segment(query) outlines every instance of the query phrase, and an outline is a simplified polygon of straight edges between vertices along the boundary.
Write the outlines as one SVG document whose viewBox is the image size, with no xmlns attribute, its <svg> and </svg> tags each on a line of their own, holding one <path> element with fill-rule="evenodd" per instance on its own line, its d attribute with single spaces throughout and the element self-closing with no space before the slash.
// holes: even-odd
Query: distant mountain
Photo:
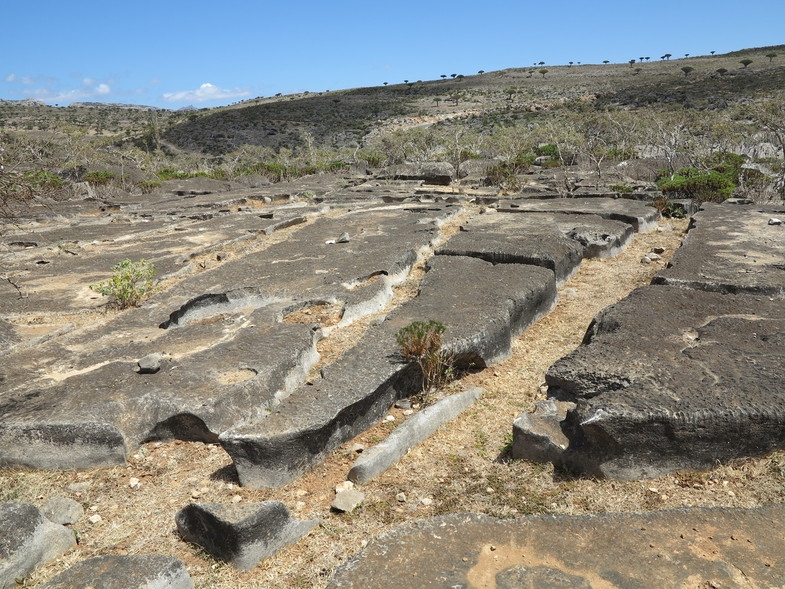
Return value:
<svg viewBox="0 0 785 589">
<path fill-rule="evenodd" d="M 143 110 L 144 111 L 155 111 L 168 110 L 157 107 L 142 105 L 115 103 L 91 102 L 74 102 L 69 105 L 69 108 L 95 108 L 118 109 Z"/>
<path fill-rule="evenodd" d="M 0 105 L 23 106 L 46 106 L 46 103 L 40 100 L 29 98 L 19 100 L 12 100 L 0 99 Z"/>
</svg>

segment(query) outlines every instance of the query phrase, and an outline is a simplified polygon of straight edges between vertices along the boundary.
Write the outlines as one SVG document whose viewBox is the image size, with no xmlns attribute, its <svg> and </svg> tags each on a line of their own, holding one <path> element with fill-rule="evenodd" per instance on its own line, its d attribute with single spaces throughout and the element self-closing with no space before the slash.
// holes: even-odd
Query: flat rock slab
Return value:
<svg viewBox="0 0 785 589">
<path fill-rule="evenodd" d="M 776 217 L 785 218 L 785 207 L 704 203 L 700 211 L 693 216 L 691 228 L 682 246 L 674 255 L 666 269 L 660 271 L 653 280 L 653 284 L 665 284 L 724 293 L 757 294 L 781 299 L 785 298 L 785 225 L 768 225 L 769 218 Z"/>
<path fill-rule="evenodd" d="M 577 269 L 582 259 L 583 248 L 579 243 L 564 236 L 558 231 L 541 228 L 539 232 L 513 233 L 497 231 L 476 230 L 473 226 L 470 230 L 462 231 L 451 238 L 449 242 L 436 251 L 437 255 L 476 257 L 492 263 L 530 264 L 546 268 L 554 272 L 558 284 L 565 282 Z"/>
<path fill-rule="evenodd" d="M 296 391 L 277 406 L 271 415 L 259 424 L 247 424 L 220 435 L 220 442 L 234 460 L 242 485 L 256 487 L 279 487 L 293 480 L 317 464 L 337 446 L 365 430 L 382 417 L 395 400 L 419 392 L 422 385 L 419 367 L 402 359 L 394 334 L 414 321 L 438 321 L 445 325 L 444 345 L 462 365 L 486 366 L 509 356 L 513 339 L 554 306 L 557 297 L 554 273 L 541 267 L 512 264 L 495 265 L 476 258 L 435 256 L 430 262 L 418 296 L 397 309 L 379 326 L 371 328 L 357 345 L 324 371 L 324 379 Z"/>
<path fill-rule="evenodd" d="M 185 540 L 202 546 L 207 552 L 216 558 L 230 563 L 240 570 L 249 570 L 255 567 L 261 560 L 274 554 L 282 548 L 295 542 L 319 524 L 318 520 L 298 521 L 293 519 L 284 505 L 276 500 L 255 504 L 236 505 L 214 504 L 191 504 L 179 511 L 175 518 L 178 531 Z"/>
<path fill-rule="evenodd" d="M 582 247 L 582 258 L 606 258 L 615 256 L 627 246 L 635 234 L 635 229 L 631 224 L 604 218 L 598 215 L 542 212 L 527 212 L 523 214 L 506 214 L 504 208 L 500 214 L 494 209 L 488 209 L 487 213 L 474 216 L 471 220 L 461 225 L 469 234 L 473 232 L 490 233 L 503 233 L 502 248 L 509 239 L 514 243 L 516 239 L 533 234 L 542 235 L 547 240 L 554 230 Z M 538 246 L 546 251 L 550 246 L 547 241 Z"/>
<path fill-rule="evenodd" d="M 242 307 L 262 304 L 249 297 L 215 310 L 217 314 L 186 323 L 165 330 L 154 328 L 152 345 L 163 353 L 160 370 L 153 374 L 142 374 L 136 361 L 151 348 L 151 341 L 129 342 L 122 338 L 114 345 L 106 345 L 72 360 L 72 374 L 45 388 L 18 387 L 7 392 L 0 399 L 0 465 L 64 469 L 123 463 L 127 454 L 144 441 L 158 439 L 178 439 L 216 441 L 219 433 L 247 419 L 258 418 L 276 404 L 279 397 L 304 380 L 308 368 L 316 361 L 315 334 L 309 326 L 275 322 L 275 313 L 264 307 L 250 311 Z"/>
<path fill-rule="evenodd" d="M 455 418 L 480 398 L 484 390 L 479 388 L 475 388 L 451 395 L 427 407 L 409 418 L 381 442 L 363 452 L 348 473 L 347 479 L 355 483 L 364 483 L 387 470 L 413 447 L 435 432 L 443 424 Z"/>
<path fill-rule="evenodd" d="M 125 259 L 145 259 L 156 266 L 156 279 L 197 272 L 206 264 L 199 256 L 209 256 L 211 265 L 215 265 L 215 256 L 208 255 L 230 245 L 253 239 L 258 234 L 270 234 L 278 229 L 305 222 L 305 214 L 316 215 L 316 210 L 268 208 L 265 212 L 222 213 L 203 221 L 197 216 L 191 219 L 165 215 L 163 219 L 132 218 L 120 223 L 112 218 L 101 223 L 88 219 L 63 226 L 39 228 L 5 238 L 6 243 L 35 243 L 36 247 L 28 247 L 16 250 L 4 260 L 6 269 L 25 296 L 0 296 L 0 313 L 30 313 L 75 312 L 94 308 L 109 302 L 108 298 L 90 290 L 89 285 L 110 279 L 112 266 Z"/>
<path fill-rule="evenodd" d="M 57 557 L 76 545 L 75 537 L 72 531 L 65 527 L 51 522 L 33 505 L 20 502 L 0 502 L 0 588 L 17 587 L 16 579 L 23 579 L 36 568 Z"/>
<path fill-rule="evenodd" d="M 685 468 L 707 468 L 722 460 L 761 454 L 785 446 L 785 318 L 781 300 L 743 295 L 731 295 L 663 286 L 648 286 L 637 289 L 619 303 L 602 311 L 589 326 L 583 345 L 551 366 L 546 373 L 549 396 L 578 403 L 560 426 L 571 442 L 562 459 L 570 468 L 587 473 L 625 479 L 646 478 Z"/>
<path fill-rule="evenodd" d="M 167 556 L 150 554 L 148 555 L 106 556 L 89 559 L 81 562 L 39 586 L 42 589 L 70 589 L 79 588 L 122 589 L 193 589 L 193 582 L 181 560 Z"/>
<path fill-rule="evenodd" d="M 32 347 L 16 346 L 0 362 L 4 387 L 0 394 L 0 464 L 45 468 L 77 468 L 120 463 L 141 441 L 170 438 L 215 441 L 219 433 L 246 422 L 256 422 L 303 381 L 309 368 L 318 358 L 315 347 L 319 327 L 285 322 L 286 315 L 309 305 L 329 302 L 341 309 L 343 325 L 383 307 L 392 296 L 392 285 L 404 278 L 420 254 L 440 238 L 439 225 L 462 209 L 447 205 L 367 208 L 306 225 L 286 241 L 260 251 L 250 251 L 202 273 L 183 279 L 172 289 L 154 294 L 139 308 L 120 313 L 102 325 L 81 329 Z M 153 374 L 140 374 L 139 361 L 160 353 L 159 369 Z M 348 241 L 339 242 L 342 233 L 350 233 Z"/>
<path fill-rule="evenodd" d="M 758 509 L 688 509 L 640 514 L 607 514 L 595 516 L 534 516 L 511 520 L 500 520 L 477 514 L 448 515 L 405 525 L 375 539 L 358 555 L 336 571 L 328 587 L 332 589 L 397 589 L 403 587 L 463 588 L 468 589 L 568 588 L 647 589 L 653 587 L 782 587 L 785 583 L 785 575 L 781 566 L 785 545 L 782 535 L 772 531 L 785 527 L 785 506 L 774 506 Z"/>
<path fill-rule="evenodd" d="M 521 199 L 513 201 L 501 201 L 497 210 L 507 212 L 542 212 L 591 214 L 632 225 L 636 232 L 643 232 L 656 228 L 661 215 L 654 207 L 648 206 L 643 202 L 626 199 L 594 198 L 561 198 L 557 199 Z"/>
</svg>

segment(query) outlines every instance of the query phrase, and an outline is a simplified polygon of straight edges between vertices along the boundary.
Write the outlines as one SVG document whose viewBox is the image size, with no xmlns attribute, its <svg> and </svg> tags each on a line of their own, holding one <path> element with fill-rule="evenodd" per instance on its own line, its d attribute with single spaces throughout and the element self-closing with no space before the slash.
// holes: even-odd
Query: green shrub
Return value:
<svg viewBox="0 0 785 589">
<path fill-rule="evenodd" d="M 453 357 L 442 350 L 442 335 L 445 330 L 445 326 L 437 321 L 430 320 L 426 322 L 416 321 L 401 329 L 396 334 L 396 339 L 404 359 L 418 363 L 421 370 L 423 381 L 423 401 L 427 401 L 430 391 L 439 388 L 448 382 L 453 374 Z"/>
<path fill-rule="evenodd" d="M 366 161 L 367 165 L 372 168 L 376 168 L 380 167 L 385 164 L 386 159 L 385 155 L 377 151 L 365 153 L 360 154 L 360 159 Z"/>
<path fill-rule="evenodd" d="M 122 309 L 138 305 L 143 297 L 154 289 L 153 279 L 155 275 L 155 265 L 143 259 L 136 262 L 127 259 L 112 267 L 112 277 L 107 281 L 96 284 L 90 285 L 90 289 L 103 295 L 113 297 L 115 303 Z"/>
<path fill-rule="evenodd" d="M 144 194 L 148 194 L 152 192 L 157 188 L 161 186 L 161 182 L 149 181 L 143 181 L 138 183 L 138 187 Z"/>
<path fill-rule="evenodd" d="M 608 187 L 612 192 L 616 192 L 624 194 L 628 194 L 633 192 L 633 188 L 628 185 L 629 184 L 623 183 L 618 184 L 613 184 Z"/>
<path fill-rule="evenodd" d="M 550 156 L 554 158 L 559 158 L 559 152 L 558 147 L 554 144 L 545 144 L 535 148 L 535 152 L 537 156 Z"/>
<path fill-rule="evenodd" d="M 115 174 L 111 172 L 105 171 L 90 171 L 85 173 L 83 179 L 90 184 L 94 186 L 100 186 L 105 185 L 109 183 L 115 178 Z"/>
<path fill-rule="evenodd" d="M 736 187 L 734 182 L 715 170 L 699 170 L 695 168 L 682 168 L 676 172 L 673 178 L 659 179 L 656 184 L 665 195 L 691 198 L 701 202 L 721 202 L 730 196 Z"/>
<path fill-rule="evenodd" d="M 43 170 L 27 171 L 23 174 L 23 178 L 28 182 L 30 187 L 35 191 L 47 191 L 58 190 L 62 188 L 64 183 L 62 178 L 47 171 Z"/>
</svg>

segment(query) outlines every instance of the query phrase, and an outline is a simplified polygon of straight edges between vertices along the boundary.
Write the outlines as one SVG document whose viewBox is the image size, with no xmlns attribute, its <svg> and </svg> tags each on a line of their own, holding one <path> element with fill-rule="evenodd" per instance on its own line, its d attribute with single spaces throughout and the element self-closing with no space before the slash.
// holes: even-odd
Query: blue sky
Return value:
<svg viewBox="0 0 785 589">
<path fill-rule="evenodd" d="M 785 0 L 716 0 L 590 1 L 400 0 L 396 2 L 348 1 L 334 3 L 314 1 L 200 2 L 138 0 L 129 2 L 41 0 L 9 3 L 1 10 L 4 26 L 0 41 L 0 99 L 37 98 L 53 105 L 82 101 L 134 103 L 168 108 L 220 106 L 248 98 L 305 91 L 322 91 L 438 78 L 442 74 L 471 74 L 544 61 L 548 64 L 622 62 L 645 55 L 657 60 L 663 53 L 697 55 L 785 43 Z"/>
</svg>

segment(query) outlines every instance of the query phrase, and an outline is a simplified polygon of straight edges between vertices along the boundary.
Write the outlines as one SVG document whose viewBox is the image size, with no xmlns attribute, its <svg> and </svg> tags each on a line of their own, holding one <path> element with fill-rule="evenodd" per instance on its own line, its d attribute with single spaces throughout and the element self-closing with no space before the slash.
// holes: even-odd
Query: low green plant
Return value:
<svg viewBox="0 0 785 589">
<path fill-rule="evenodd" d="M 155 265 L 143 259 L 136 262 L 126 259 L 112 267 L 112 277 L 107 281 L 90 285 L 90 289 L 103 295 L 112 297 L 119 308 L 123 309 L 139 305 L 141 299 L 154 288 Z"/>
<path fill-rule="evenodd" d="M 23 173 L 23 177 L 27 180 L 34 191 L 40 191 L 47 192 L 61 189 L 65 183 L 62 178 L 45 170 L 36 170 Z"/>
<path fill-rule="evenodd" d="M 90 171 L 85 173 L 83 179 L 90 184 L 96 186 L 100 186 L 105 185 L 112 181 L 115 177 L 114 173 L 106 171 Z"/>
<path fill-rule="evenodd" d="M 427 402 L 431 392 L 443 386 L 453 378 L 454 372 L 454 364 L 452 355 L 442 349 L 442 336 L 446 327 L 440 322 L 430 320 L 426 322 L 416 321 L 401 329 L 396 334 L 396 339 L 405 360 L 415 362 L 419 365 L 422 375 L 422 401 Z"/>
<path fill-rule="evenodd" d="M 624 194 L 628 194 L 633 192 L 633 188 L 628 185 L 629 184 L 623 183 L 618 184 L 613 184 L 608 187 L 612 192 L 616 192 Z"/>
<path fill-rule="evenodd" d="M 138 187 L 144 194 L 148 194 L 152 192 L 157 188 L 161 187 L 161 183 L 154 181 L 143 181 L 138 183 Z"/>
</svg>

